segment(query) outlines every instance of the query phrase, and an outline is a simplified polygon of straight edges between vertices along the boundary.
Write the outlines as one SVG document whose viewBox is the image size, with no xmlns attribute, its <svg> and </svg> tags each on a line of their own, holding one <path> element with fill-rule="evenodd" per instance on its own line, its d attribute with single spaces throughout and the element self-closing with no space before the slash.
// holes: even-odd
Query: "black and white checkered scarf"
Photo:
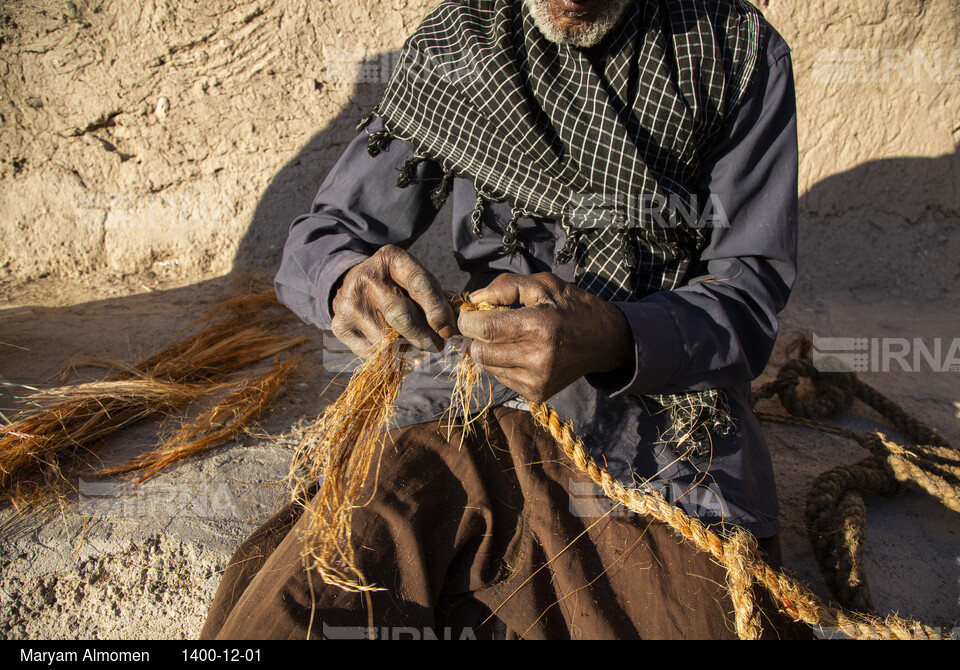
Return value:
<svg viewBox="0 0 960 670">
<path fill-rule="evenodd" d="M 475 232 L 479 234 L 482 208 L 488 201 L 507 201 L 515 216 L 504 228 L 504 253 L 513 253 L 520 238 L 515 222 L 522 215 L 558 220 L 568 236 L 557 262 L 575 261 L 577 285 L 608 301 L 634 301 L 657 291 L 674 289 L 686 282 L 690 266 L 707 240 L 695 191 L 703 154 L 752 83 L 765 25 L 759 12 L 744 0 L 634 0 L 606 39 L 601 73 L 592 65 L 582 49 L 550 42 L 540 33 L 522 0 L 447 0 L 432 11 L 406 43 L 377 113 L 384 119 L 384 131 L 370 135 L 371 154 L 392 136 L 410 141 L 418 156 L 402 171 L 398 186 L 408 184 L 417 160 L 433 160 L 441 165 L 446 176 L 435 192 L 435 204 L 441 205 L 455 176 L 471 179 L 478 192 Z M 673 412 L 686 403 L 687 419 L 724 399 L 716 391 L 678 396 L 652 396 Z M 711 411 L 704 427 L 720 414 Z"/>
</svg>

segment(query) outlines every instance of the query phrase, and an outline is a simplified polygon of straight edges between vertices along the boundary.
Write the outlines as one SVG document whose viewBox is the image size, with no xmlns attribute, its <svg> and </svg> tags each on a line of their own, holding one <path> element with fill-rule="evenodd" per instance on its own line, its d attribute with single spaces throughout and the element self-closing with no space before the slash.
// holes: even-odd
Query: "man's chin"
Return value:
<svg viewBox="0 0 960 670">
<path fill-rule="evenodd" d="M 614 0 L 605 3 L 587 2 L 583 0 L 524 0 L 537 26 L 547 39 L 555 43 L 587 48 L 599 43 L 616 24 L 631 0 Z"/>
</svg>

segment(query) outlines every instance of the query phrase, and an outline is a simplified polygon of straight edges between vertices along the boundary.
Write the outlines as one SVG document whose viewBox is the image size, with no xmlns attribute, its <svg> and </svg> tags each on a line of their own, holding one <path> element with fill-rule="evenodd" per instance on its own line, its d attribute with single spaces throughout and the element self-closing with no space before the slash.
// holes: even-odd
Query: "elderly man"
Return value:
<svg viewBox="0 0 960 670">
<path fill-rule="evenodd" d="M 368 352 L 389 326 L 422 349 L 438 352 L 405 380 L 368 503 L 354 511 L 353 541 L 361 574 L 385 590 L 361 595 L 325 585 L 302 569 L 297 508 L 285 508 L 242 546 L 228 570 L 204 630 L 204 636 L 339 637 L 358 631 L 380 637 L 481 636 L 495 623 L 518 637 L 725 637 L 733 634 L 722 570 L 653 520 L 602 510 L 595 493 L 531 419 L 526 402 L 546 401 L 572 423 L 595 459 L 621 481 L 655 486 L 673 503 L 711 525 L 735 524 L 753 532 L 773 563 L 779 559 L 776 491 L 769 456 L 749 406 L 749 383 L 767 363 L 795 274 L 797 157 L 794 93 L 789 48 L 755 8 L 741 0 L 467 0 L 442 2 L 407 42 L 384 98 L 322 185 L 310 212 L 293 223 L 276 285 L 278 297 L 305 320 L 333 333 L 357 354 Z M 450 398 L 450 382 L 438 362 L 449 339 L 459 334 L 472 340 L 469 351 L 488 377 L 492 404 L 472 436 L 450 435 L 438 426 Z M 451 193 L 453 253 L 470 278 L 471 300 L 509 308 L 454 314 L 437 279 L 405 250 L 428 226 Z M 787 631 L 775 617 L 767 632 Z"/>
</svg>

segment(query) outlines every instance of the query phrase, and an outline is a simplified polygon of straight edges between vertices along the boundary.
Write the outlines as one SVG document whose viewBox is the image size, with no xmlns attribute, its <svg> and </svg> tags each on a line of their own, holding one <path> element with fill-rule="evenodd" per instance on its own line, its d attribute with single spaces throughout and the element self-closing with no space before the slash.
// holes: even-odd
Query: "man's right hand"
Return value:
<svg viewBox="0 0 960 670">
<path fill-rule="evenodd" d="M 371 257 L 355 266 L 345 274 L 341 285 L 332 302 L 333 313 L 332 328 L 333 334 L 358 355 L 365 355 L 382 340 L 387 327 L 392 327 L 403 337 L 421 349 L 427 348 L 430 342 L 438 351 L 443 349 L 443 339 L 456 335 L 456 318 L 445 297 L 440 282 L 412 256 L 401 248 L 390 245 L 381 248 Z"/>
</svg>

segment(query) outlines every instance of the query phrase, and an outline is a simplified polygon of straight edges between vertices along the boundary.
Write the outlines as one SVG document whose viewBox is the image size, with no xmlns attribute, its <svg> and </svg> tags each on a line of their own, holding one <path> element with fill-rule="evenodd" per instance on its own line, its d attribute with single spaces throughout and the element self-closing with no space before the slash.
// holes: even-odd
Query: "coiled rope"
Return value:
<svg viewBox="0 0 960 670">
<path fill-rule="evenodd" d="M 933 430 L 906 412 L 897 404 L 850 373 L 817 371 L 812 361 L 810 339 L 802 335 L 786 348 L 794 356 L 781 367 L 775 381 L 753 390 L 754 401 L 777 396 L 788 415 L 754 411 L 761 420 L 805 427 L 855 440 L 871 454 L 857 463 L 841 465 L 824 472 L 815 481 L 807 497 L 806 516 L 809 537 L 817 560 L 831 594 L 844 608 L 876 614 L 863 568 L 866 508 L 862 497 L 867 494 L 893 496 L 909 486 L 931 496 L 949 509 L 960 512 L 960 454 Z M 878 431 L 861 433 L 824 422 L 851 406 L 856 398 L 868 405 L 915 445 L 908 447 L 897 444 Z M 812 400 L 803 400 L 797 392 L 802 379 L 808 379 L 812 387 Z"/>
</svg>

